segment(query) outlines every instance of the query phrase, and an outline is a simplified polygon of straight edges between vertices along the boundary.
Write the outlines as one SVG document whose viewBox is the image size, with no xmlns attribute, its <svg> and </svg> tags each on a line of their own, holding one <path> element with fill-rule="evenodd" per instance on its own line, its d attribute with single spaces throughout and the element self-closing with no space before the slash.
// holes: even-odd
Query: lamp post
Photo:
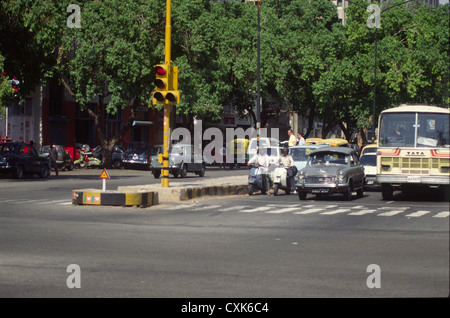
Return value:
<svg viewBox="0 0 450 318">
<path fill-rule="evenodd" d="M 381 26 L 380 22 L 381 14 L 391 8 L 413 1 L 414 0 L 408 0 L 401 3 L 395 4 L 391 6 L 384 9 L 380 9 L 379 5 L 370 4 L 369 6 L 365 6 L 355 2 L 348 0 L 347 1 L 351 3 L 359 6 L 366 9 L 369 12 L 374 12 L 374 14 L 368 17 L 367 24 L 369 28 L 375 27 L 375 36 L 374 43 L 375 47 L 374 58 L 374 75 L 373 96 L 372 119 L 373 129 L 373 133 L 375 137 L 375 129 L 377 125 L 376 112 L 376 81 L 377 59 L 377 31 Z M 375 18 L 375 25 L 368 19 L 372 18 L 370 17 Z"/>
<path fill-rule="evenodd" d="M 261 104 L 260 83 L 260 12 L 261 0 L 257 0 L 257 4 L 256 2 L 257 8 L 257 128 L 256 126 L 257 132 L 257 146 L 259 146 L 260 129 L 261 121 L 260 106 L 261 108 L 260 102 Z"/>
</svg>

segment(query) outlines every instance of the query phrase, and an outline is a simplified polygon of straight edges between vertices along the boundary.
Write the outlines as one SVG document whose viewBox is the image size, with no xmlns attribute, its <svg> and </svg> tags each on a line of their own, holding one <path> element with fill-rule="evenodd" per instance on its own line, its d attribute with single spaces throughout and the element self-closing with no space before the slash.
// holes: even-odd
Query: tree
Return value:
<svg viewBox="0 0 450 318">
<path fill-rule="evenodd" d="M 107 167 L 111 167 L 111 153 L 114 147 L 133 124 L 136 108 L 141 103 L 147 105 L 154 87 L 154 76 L 153 71 L 154 65 L 160 62 L 160 57 L 156 55 L 161 32 L 160 20 L 164 11 L 163 1 L 130 0 L 126 1 L 112 0 L 103 1 L 87 1 L 83 4 L 81 12 L 81 28 L 64 28 L 60 45 L 58 49 L 58 63 L 54 69 L 54 77 L 59 78 L 69 93 L 75 97 L 76 102 L 94 118 L 97 134 L 104 152 L 103 165 Z M 107 112 L 113 114 L 131 105 L 131 115 L 127 120 L 118 134 L 107 139 L 104 131 L 103 118 Z M 95 109 L 87 107 L 96 98 Z"/>
</svg>

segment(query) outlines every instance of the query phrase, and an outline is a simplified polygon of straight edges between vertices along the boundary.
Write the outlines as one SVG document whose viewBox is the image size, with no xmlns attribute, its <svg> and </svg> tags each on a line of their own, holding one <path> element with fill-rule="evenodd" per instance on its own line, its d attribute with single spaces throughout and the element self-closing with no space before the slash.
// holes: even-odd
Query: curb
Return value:
<svg viewBox="0 0 450 318">
<path fill-rule="evenodd" d="M 82 190 L 73 190 L 72 195 L 72 205 L 96 205 L 101 206 L 105 205 L 109 206 L 136 207 L 140 207 L 144 208 L 153 205 L 158 204 L 158 193 L 154 191 L 132 192 L 124 192 L 109 190 L 104 191 L 93 189 L 86 189 Z"/>
</svg>

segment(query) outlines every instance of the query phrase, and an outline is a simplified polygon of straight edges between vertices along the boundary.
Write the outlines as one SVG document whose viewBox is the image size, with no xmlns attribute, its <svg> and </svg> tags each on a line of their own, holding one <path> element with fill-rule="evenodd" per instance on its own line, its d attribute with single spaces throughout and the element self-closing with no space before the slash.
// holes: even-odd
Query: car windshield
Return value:
<svg viewBox="0 0 450 318">
<path fill-rule="evenodd" d="M 2 144 L 4 145 L 0 145 L 0 153 L 6 154 L 13 153 L 14 153 L 14 145 L 6 144 Z"/>
<path fill-rule="evenodd" d="M 129 145 L 128 148 L 129 151 L 141 152 L 145 151 L 149 149 L 149 145 L 145 144 L 138 143 L 136 144 L 133 143 Z"/>
<path fill-rule="evenodd" d="M 308 165 L 312 166 L 315 165 L 328 165 L 332 164 L 343 165 L 347 165 L 349 161 L 349 156 L 345 154 L 341 153 L 331 152 L 317 152 L 319 153 L 314 153 L 310 155 L 308 161 Z"/>
<path fill-rule="evenodd" d="M 289 153 L 292 157 L 294 161 L 307 161 L 309 154 L 312 150 L 311 148 L 291 148 Z"/>
<path fill-rule="evenodd" d="M 360 162 L 362 165 L 371 166 L 376 166 L 377 159 L 376 155 L 364 155 L 360 157 Z"/>
</svg>

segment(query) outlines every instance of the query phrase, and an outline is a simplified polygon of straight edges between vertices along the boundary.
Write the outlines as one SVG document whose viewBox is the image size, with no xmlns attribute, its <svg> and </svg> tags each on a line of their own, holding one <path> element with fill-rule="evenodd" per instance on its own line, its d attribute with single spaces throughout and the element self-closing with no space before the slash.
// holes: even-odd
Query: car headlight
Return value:
<svg viewBox="0 0 450 318">
<path fill-rule="evenodd" d="M 343 172 L 341 172 L 343 171 L 339 172 L 338 177 L 338 182 L 341 183 L 345 181 L 345 176 Z"/>
</svg>

